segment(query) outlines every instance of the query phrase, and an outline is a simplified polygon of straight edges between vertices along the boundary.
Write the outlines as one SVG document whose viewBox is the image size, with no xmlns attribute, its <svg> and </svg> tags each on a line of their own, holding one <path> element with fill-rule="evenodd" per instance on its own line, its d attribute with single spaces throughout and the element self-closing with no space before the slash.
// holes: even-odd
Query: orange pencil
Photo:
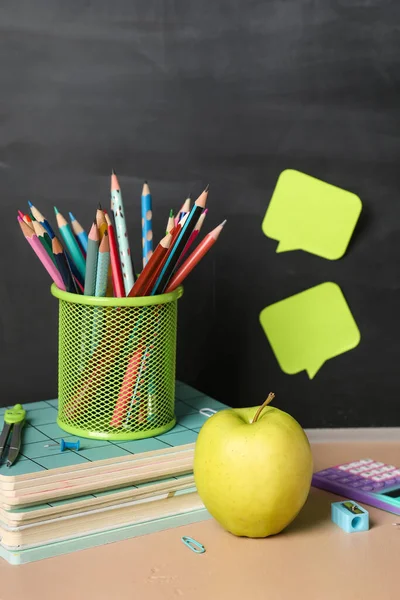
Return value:
<svg viewBox="0 0 400 600">
<path fill-rule="evenodd" d="M 103 236 L 105 231 L 107 230 L 107 224 L 104 212 L 101 207 L 100 203 L 99 202 L 99 206 L 96 212 L 96 222 L 99 232 L 99 241 L 101 242 Z"/>
<path fill-rule="evenodd" d="M 171 244 L 172 238 L 171 233 L 168 233 L 159 243 L 145 267 L 129 293 L 128 296 L 133 297 L 142 296 L 146 295 L 146 291 L 151 283 L 152 279 L 168 250 Z"/>
<path fill-rule="evenodd" d="M 113 288 L 115 297 L 125 297 L 125 293 L 124 284 L 123 280 L 118 247 L 112 222 L 108 214 L 106 212 L 105 218 L 108 229 L 109 242 L 110 250 L 110 261 L 112 280 Z"/>
<path fill-rule="evenodd" d="M 227 220 L 225 220 L 213 230 L 209 232 L 195 250 L 191 254 L 171 279 L 164 293 L 170 292 L 177 288 L 189 274 L 216 242 Z"/>
</svg>

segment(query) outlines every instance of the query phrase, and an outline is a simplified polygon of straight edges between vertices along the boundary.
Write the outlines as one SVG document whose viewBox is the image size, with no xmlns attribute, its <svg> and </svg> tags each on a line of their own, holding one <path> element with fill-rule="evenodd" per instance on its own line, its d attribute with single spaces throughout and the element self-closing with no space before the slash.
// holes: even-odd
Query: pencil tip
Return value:
<svg viewBox="0 0 400 600">
<path fill-rule="evenodd" d="M 205 208 L 203 212 L 203 213 L 205 216 L 208 212 L 208 208 Z"/>
<path fill-rule="evenodd" d="M 54 211 L 56 215 L 59 214 L 58 208 L 56 207 L 54 207 Z"/>
<path fill-rule="evenodd" d="M 144 184 L 148 184 L 148 181 L 146 180 L 144 180 Z"/>
<path fill-rule="evenodd" d="M 73 214 L 71 213 L 73 212 L 69 212 L 69 216 L 71 221 L 76 220 Z"/>
<path fill-rule="evenodd" d="M 225 219 L 221 224 L 222 227 L 224 227 L 227 221 L 227 219 Z"/>
<path fill-rule="evenodd" d="M 28 200 L 28 204 L 31 209 L 33 206 L 32 202 Z"/>
<path fill-rule="evenodd" d="M 102 210 L 102 207 L 100 201 L 98 204 L 98 209 L 101 210 Z"/>
<path fill-rule="evenodd" d="M 112 169 L 112 175 L 116 175 L 116 173 L 114 169 Z"/>
<path fill-rule="evenodd" d="M 174 217 L 174 213 L 173 209 L 170 209 L 169 217 L 172 218 Z"/>
<path fill-rule="evenodd" d="M 208 183 L 206 187 L 204 190 L 204 192 L 208 192 L 209 191 L 209 187 L 210 187 Z"/>
</svg>

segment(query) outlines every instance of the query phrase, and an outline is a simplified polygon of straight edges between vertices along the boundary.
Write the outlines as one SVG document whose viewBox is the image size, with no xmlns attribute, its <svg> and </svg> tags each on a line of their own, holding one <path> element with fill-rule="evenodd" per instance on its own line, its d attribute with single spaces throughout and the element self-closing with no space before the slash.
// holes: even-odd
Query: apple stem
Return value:
<svg viewBox="0 0 400 600">
<path fill-rule="evenodd" d="M 258 409 L 253 419 L 252 423 L 255 423 L 258 419 L 263 409 L 274 399 L 275 395 L 274 393 L 270 392 L 267 398 L 264 402 Z"/>
</svg>

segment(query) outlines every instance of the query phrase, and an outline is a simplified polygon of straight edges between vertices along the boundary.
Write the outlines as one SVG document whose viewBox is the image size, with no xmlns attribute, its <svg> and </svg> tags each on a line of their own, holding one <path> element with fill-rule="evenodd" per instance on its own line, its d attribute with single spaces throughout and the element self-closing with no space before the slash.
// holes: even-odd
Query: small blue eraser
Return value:
<svg viewBox="0 0 400 600">
<path fill-rule="evenodd" d="M 331 504 L 331 517 L 333 522 L 346 532 L 350 533 L 370 530 L 369 529 L 369 513 L 363 508 L 352 500 L 344 500 L 346 501 L 336 502 Z"/>
</svg>

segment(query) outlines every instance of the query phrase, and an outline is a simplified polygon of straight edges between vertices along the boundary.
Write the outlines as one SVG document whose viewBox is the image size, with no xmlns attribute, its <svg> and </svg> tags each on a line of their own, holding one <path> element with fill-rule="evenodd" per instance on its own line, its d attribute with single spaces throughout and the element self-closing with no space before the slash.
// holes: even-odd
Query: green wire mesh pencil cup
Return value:
<svg viewBox="0 0 400 600">
<path fill-rule="evenodd" d="M 62 291 L 53 284 L 50 291 L 59 301 L 58 416 L 57 423 L 63 430 L 74 435 L 91 438 L 113 440 L 133 440 L 162 434 L 172 428 L 177 421 L 174 414 L 177 316 L 177 302 L 183 292 L 182 287 L 170 293 L 156 296 L 132 298 L 108 298 L 83 296 Z"/>
</svg>

